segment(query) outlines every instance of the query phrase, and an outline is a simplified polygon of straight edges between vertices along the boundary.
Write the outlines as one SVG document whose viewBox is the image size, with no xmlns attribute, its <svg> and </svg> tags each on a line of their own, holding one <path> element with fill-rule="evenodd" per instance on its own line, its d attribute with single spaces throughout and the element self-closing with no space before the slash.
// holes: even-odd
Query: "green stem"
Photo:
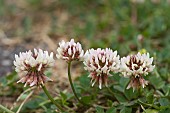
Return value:
<svg viewBox="0 0 170 113">
<path fill-rule="evenodd" d="M 1 109 L 6 112 L 9 113 L 14 113 L 14 112 L 5 107 L 0 104 L 0 109 Z"/>
<path fill-rule="evenodd" d="M 139 98 L 138 101 L 139 102 L 144 105 L 155 108 L 155 109 L 159 110 L 160 108 L 159 107 L 155 105 L 149 104 L 142 102 Z"/>
<path fill-rule="evenodd" d="M 52 98 L 54 97 L 51 97 L 51 96 L 45 86 L 46 85 L 42 85 L 41 83 L 41 86 L 45 93 L 51 101 L 54 105 L 55 104 L 58 109 L 60 109 L 60 111 L 64 111 L 62 107 Z"/>
<path fill-rule="evenodd" d="M 68 76 L 71 87 L 74 94 L 79 103 L 84 104 L 78 97 L 74 88 L 71 76 L 70 67 L 71 69 L 71 62 L 68 62 Z"/>
</svg>

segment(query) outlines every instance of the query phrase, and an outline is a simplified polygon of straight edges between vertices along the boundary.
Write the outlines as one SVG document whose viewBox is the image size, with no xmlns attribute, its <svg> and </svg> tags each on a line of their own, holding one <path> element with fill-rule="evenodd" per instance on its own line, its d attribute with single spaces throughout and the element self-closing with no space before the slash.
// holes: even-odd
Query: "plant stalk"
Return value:
<svg viewBox="0 0 170 113">
<path fill-rule="evenodd" d="M 49 93 L 45 86 L 46 85 L 42 85 L 41 83 L 41 86 L 45 93 L 51 101 L 52 103 L 56 105 L 56 106 L 60 111 L 64 111 L 62 107 L 57 103 Z"/>
<path fill-rule="evenodd" d="M 74 94 L 74 95 L 78 101 L 80 103 L 84 105 L 84 103 L 79 99 L 75 90 L 73 84 L 71 76 L 70 67 L 71 69 L 71 62 L 68 62 L 68 76 L 71 87 Z"/>
<path fill-rule="evenodd" d="M 15 113 L 12 111 L 0 104 L 0 109 L 1 109 L 6 112 L 9 113 Z"/>
</svg>

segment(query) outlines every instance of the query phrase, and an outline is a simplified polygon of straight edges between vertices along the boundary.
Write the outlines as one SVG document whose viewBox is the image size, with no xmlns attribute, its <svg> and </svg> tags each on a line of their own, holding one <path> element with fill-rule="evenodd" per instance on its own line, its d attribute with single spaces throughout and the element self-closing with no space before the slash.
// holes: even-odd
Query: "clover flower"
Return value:
<svg viewBox="0 0 170 113">
<path fill-rule="evenodd" d="M 56 57 L 60 59 L 66 60 L 68 62 L 75 60 L 82 60 L 82 59 L 84 55 L 84 50 L 82 48 L 81 44 L 79 42 L 75 43 L 73 38 L 72 40 L 71 38 L 70 42 L 61 41 L 59 44 L 59 46 L 57 50 L 58 54 L 56 54 Z"/>
<path fill-rule="evenodd" d="M 20 54 L 19 55 L 15 55 L 15 59 L 14 64 L 16 67 L 15 66 L 15 70 L 19 75 L 23 76 L 17 83 L 21 82 L 26 84 L 24 86 L 25 88 L 28 83 L 30 87 L 31 86 L 43 84 L 48 81 L 53 81 L 44 75 L 44 71 L 48 68 L 52 67 L 54 64 L 53 54 L 51 51 L 50 56 L 47 51 L 42 51 L 40 48 L 38 52 L 35 48 L 34 50 L 34 54 L 31 50 L 24 52 L 20 52 Z"/>
<path fill-rule="evenodd" d="M 121 58 L 121 62 L 120 71 L 123 75 L 125 77 L 129 77 L 131 79 L 129 84 L 127 88 L 128 90 L 131 86 L 133 89 L 133 90 L 137 88 L 139 88 L 139 86 L 142 86 L 144 88 L 147 84 L 148 86 L 148 81 L 146 81 L 143 77 L 143 75 L 148 75 L 149 72 L 152 72 L 155 66 L 153 64 L 152 66 L 153 58 L 154 57 L 150 58 L 149 53 L 142 54 L 139 52 L 135 55 L 130 55 L 126 57 Z"/>
<path fill-rule="evenodd" d="M 87 76 L 91 78 L 92 85 L 93 87 L 96 82 L 99 84 L 99 88 L 101 89 L 102 88 L 102 84 L 105 84 L 106 88 L 107 86 L 107 82 L 108 76 L 111 76 L 110 72 L 112 71 L 113 72 L 118 72 L 119 70 L 120 61 L 119 59 L 119 55 L 117 55 L 117 51 L 114 51 L 114 52 L 110 49 L 108 48 L 104 49 L 98 48 L 97 50 L 91 49 L 87 51 L 86 52 L 84 56 L 84 63 L 85 67 L 83 67 L 91 73 L 89 74 L 91 75 Z"/>
</svg>

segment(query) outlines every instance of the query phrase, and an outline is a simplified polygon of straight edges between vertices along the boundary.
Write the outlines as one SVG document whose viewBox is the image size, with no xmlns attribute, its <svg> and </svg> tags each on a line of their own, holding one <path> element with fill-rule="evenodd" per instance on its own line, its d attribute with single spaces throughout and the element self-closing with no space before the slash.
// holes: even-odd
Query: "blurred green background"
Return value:
<svg viewBox="0 0 170 113">
<path fill-rule="evenodd" d="M 99 47 L 103 48 L 108 47 L 118 51 L 121 56 L 126 55 L 133 51 L 138 51 L 143 48 L 150 52 L 152 56 L 156 54 L 158 62 L 161 62 L 160 66 L 165 66 L 169 67 L 170 47 L 170 34 L 169 30 L 170 26 L 170 17 L 169 13 L 170 9 L 170 0 L 91 0 L 72 0 L 74 1 L 66 0 L 0 0 L 0 41 L 1 48 L 8 48 L 3 46 L 4 45 L 10 46 L 15 45 L 10 52 L 18 53 L 20 49 L 20 51 L 24 48 L 28 49 L 33 48 L 43 48 L 48 49 L 55 51 L 58 43 L 62 39 L 66 39 L 75 38 L 75 40 L 80 41 L 83 45 L 84 49 L 95 48 Z M 19 49 L 13 50 L 14 47 L 15 49 L 17 44 Z M 166 62 L 166 64 L 162 63 Z"/>
<path fill-rule="evenodd" d="M 72 1 L 68 0 L 23 0 L 0 0 L 0 24 L 1 32 L 3 32 L 7 38 L 19 38 L 23 39 L 28 38 L 27 41 L 31 38 L 40 38 L 39 34 L 47 35 L 51 38 L 63 38 L 61 37 L 75 38 L 78 40 L 84 40 L 88 42 L 85 48 L 94 47 L 110 47 L 118 50 L 122 54 L 126 54 L 133 50 L 134 51 L 141 49 L 138 44 L 137 36 L 140 34 L 144 37 L 142 47 L 146 48 L 149 51 L 160 51 L 168 49 L 169 37 L 169 28 L 170 24 L 169 19 L 170 17 L 168 13 L 170 9 L 168 0 L 103 0 L 76 0 Z"/>
</svg>

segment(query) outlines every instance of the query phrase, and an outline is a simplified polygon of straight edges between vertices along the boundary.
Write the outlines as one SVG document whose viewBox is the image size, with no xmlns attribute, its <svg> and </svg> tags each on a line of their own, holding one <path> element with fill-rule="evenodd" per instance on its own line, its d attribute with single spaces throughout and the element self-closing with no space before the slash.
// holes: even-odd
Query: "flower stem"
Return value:
<svg viewBox="0 0 170 113">
<path fill-rule="evenodd" d="M 51 97 L 51 96 L 45 86 L 46 85 L 42 85 L 41 83 L 41 86 L 45 93 L 51 101 L 52 103 L 56 105 L 56 106 L 60 111 L 64 111 L 62 107 L 52 98 L 54 97 Z"/>
<path fill-rule="evenodd" d="M 5 107 L 0 104 L 0 109 L 1 109 L 6 112 L 9 113 L 14 113 L 14 112 Z"/>
<path fill-rule="evenodd" d="M 71 69 L 71 62 L 68 62 L 68 76 L 71 87 L 74 94 L 79 103 L 83 104 L 84 106 L 84 104 L 78 97 L 74 88 L 71 76 L 70 67 Z"/>
</svg>

